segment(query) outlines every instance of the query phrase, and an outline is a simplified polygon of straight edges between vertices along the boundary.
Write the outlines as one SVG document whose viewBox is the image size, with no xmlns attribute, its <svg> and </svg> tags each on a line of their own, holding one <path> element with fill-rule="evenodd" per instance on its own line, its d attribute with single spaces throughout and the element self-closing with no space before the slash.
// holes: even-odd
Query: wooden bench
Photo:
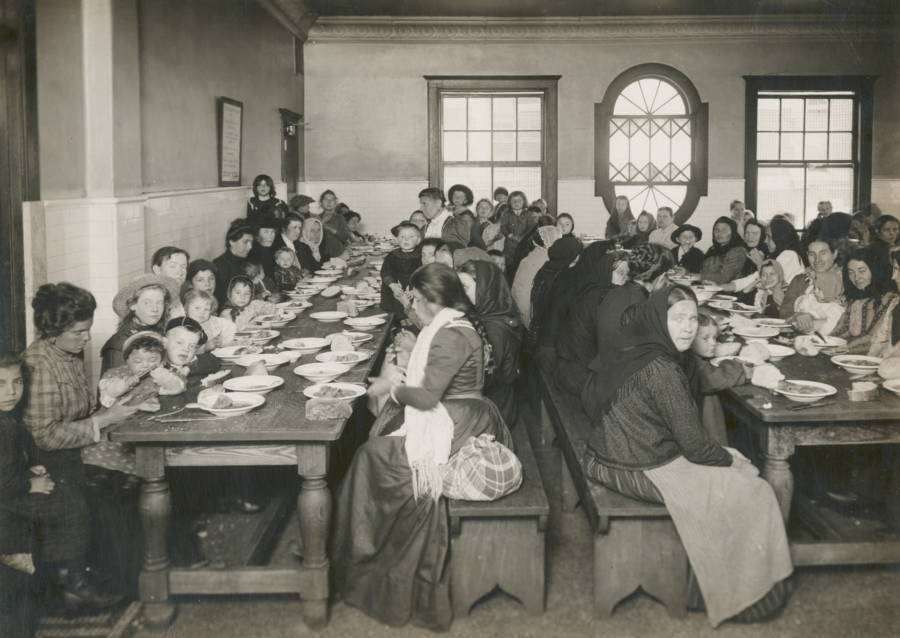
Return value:
<svg viewBox="0 0 900 638">
<path fill-rule="evenodd" d="M 531 615 L 544 612 L 545 596 L 545 534 L 549 512 L 549 504 L 538 467 L 523 424 L 512 431 L 516 454 L 523 468 L 523 482 L 518 491 L 495 501 L 483 502 L 449 500 L 449 511 L 452 537 L 450 550 L 451 592 L 454 613 L 457 617 L 467 615 L 475 602 L 498 587 L 519 600 Z"/>
<path fill-rule="evenodd" d="M 593 551 L 593 600 L 595 617 L 609 617 L 616 605 L 639 587 L 665 604 L 670 616 L 681 617 L 685 616 L 688 591 L 688 561 L 678 534 L 664 506 L 635 500 L 608 489 L 588 479 L 582 465 L 587 449 L 587 442 L 592 425 L 580 402 L 541 375 L 541 433 L 537 433 L 538 440 L 547 442 L 553 431 L 562 455 L 562 511 L 572 511 L 581 502 L 594 534 Z"/>
</svg>

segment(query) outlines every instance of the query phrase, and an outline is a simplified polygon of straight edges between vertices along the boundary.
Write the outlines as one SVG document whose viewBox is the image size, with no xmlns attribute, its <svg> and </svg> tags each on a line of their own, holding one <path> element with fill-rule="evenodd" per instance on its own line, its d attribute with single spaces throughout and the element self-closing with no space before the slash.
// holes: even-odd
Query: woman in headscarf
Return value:
<svg viewBox="0 0 900 638">
<path fill-rule="evenodd" d="M 550 217 L 542 218 L 538 225 L 520 245 L 521 248 L 528 248 L 528 252 L 519 251 L 520 259 L 517 270 L 512 279 L 511 290 L 522 325 L 527 329 L 531 320 L 531 293 L 534 280 L 537 273 L 547 260 L 549 247 L 561 237 L 561 233 Z"/>
<path fill-rule="evenodd" d="M 767 243 L 767 233 L 765 228 L 762 223 L 752 218 L 744 224 L 744 229 L 743 236 L 748 252 L 748 260 L 758 269 L 766 259 L 770 258 L 769 249 Z"/>
<path fill-rule="evenodd" d="M 553 287 L 558 277 L 562 272 L 571 267 L 583 250 L 583 246 L 580 240 L 572 236 L 564 236 L 557 240 L 549 247 L 548 258 L 536 275 L 533 282 L 530 305 L 531 309 L 531 318 L 526 339 L 530 350 L 534 350 L 538 344 L 539 338 L 546 320 L 549 316 Z"/>
<path fill-rule="evenodd" d="M 603 381 L 591 384 L 582 398 L 594 423 L 584 461 L 589 479 L 632 498 L 664 504 L 671 516 L 687 554 L 712 626 L 724 621 L 753 622 L 772 618 L 785 606 L 790 592 L 788 578 L 793 570 L 781 509 L 770 484 L 760 478 L 756 469 L 740 452 L 717 445 L 703 427 L 683 365 L 683 355 L 690 349 L 699 325 L 695 293 L 686 287 L 676 286 L 655 291 L 647 300 L 632 308 L 622 344 L 608 363 L 592 373 Z M 700 601 L 696 589 L 692 596 L 695 607 Z"/>
<path fill-rule="evenodd" d="M 518 405 L 515 399 L 514 386 L 519 373 L 519 356 L 522 344 L 523 330 L 516 315 L 514 302 L 502 271 L 493 262 L 473 260 L 463 264 L 457 270 L 467 296 L 474 306 L 477 318 L 485 328 L 487 338 L 492 350 L 492 366 L 488 371 L 484 390 L 485 396 L 496 404 L 509 427 L 513 427 L 517 421 Z"/>
<path fill-rule="evenodd" d="M 888 353 L 896 342 L 900 341 L 900 312 L 898 308 L 900 297 L 896 283 L 892 280 L 892 269 L 886 255 L 875 246 L 852 252 L 843 268 L 844 291 L 848 303 L 844 313 L 831 335 L 848 339 L 847 348 L 849 353 L 881 357 Z"/>
<path fill-rule="evenodd" d="M 631 210 L 629 201 L 627 197 L 620 195 L 615 198 L 614 210 L 611 213 L 606 225 L 605 234 L 605 239 L 613 239 L 626 234 L 630 223 L 636 220 Z"/>
<path fill-rule="evenodd" d="M 746 245 L 739 235 L 736 222 L 728 217 L 722 216 L 717 219 L 713 228 L 713 242 L 711 247 L 707 250 L 701 270 L 702 280 L 721 285 L 732 281 L 741 275 L 747 259 Z"/>
<path fill-rule="evenodd" d="M 344 602 L 389 625 L 398 626 L 413 620 L 416 624 L 435 629 L 448 629 L 452 619 L 449 586 L 449 520 L 436 468 L 446 463 L 470 437 L 488 433 L 508 447 L 512 439 L 495 405 L 481 395 L 490 356 L 483 329 L 455 271 L 443 264 L 429 264 L 417 270 L 411 277 L 414 311 L 425 323 L 411 352 L 405 378 L 390 367 L 369 384 L 368 395 L 387 401 L 373 424 L 369 438 L 358 450 L 335 499 L 334 586 Z"/>
<path fill-rule="evenodd" d="M 651 234 L 656 228 L 656 220 L 652 214 L 646 211 L 642 211 L 639 215 L 636 222 L 636 233 L 623 242 L 623 248 L 633 248 L 643 244 L 649 243 L 649 238 Z"/>
<path fill-rule="evenodd" d="M 453 251 L 452 256 L 453 262 L 453 266 L 457 268 L 469 261 L 483 261 L 493 263 L 493 260 L 489 254 L 482 249 L 475 247 L 470 247 L 466 248 L 459 248 Z"/>
<path fill-rule="evenodd" d="M 320 218 L 310 217 L 303 221 L 299 241 L 295 243 L 297 250 L 297 257 L 302 269 L 311 272 L 321 269 L 323 264 L 332 257 L 327 251 L 324 226 Z"/>
<path fill-rule="evenodd" d="M 572 303 L 563 322 L 553 330 L 558 359 L 556 379 L 563 389 L 576 396 L 580 395 L 590 375 L 590 365 L 621 343 L 621 318 L 628 307 L 647 298 L 648 292 L 667 282 L 665 275 L 673 262 L 670 251 L 657 244 L 646 244 L 633 251 L 606 253 L 594 277 L 586 280 L 575 292 L 576 303 Z"/>
</svg>

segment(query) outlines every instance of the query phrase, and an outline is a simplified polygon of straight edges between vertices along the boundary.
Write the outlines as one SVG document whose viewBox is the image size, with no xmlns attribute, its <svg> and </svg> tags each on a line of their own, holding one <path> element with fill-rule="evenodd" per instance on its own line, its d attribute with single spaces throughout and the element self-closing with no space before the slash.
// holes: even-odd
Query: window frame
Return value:
<svg viewBox="0 0 900 638">
<path fill-rule="evenodd" d="M 745 185 L 744 201 L 747 208 L 757 212 L 758 165 L 757 152 L 757 125 L 759 92 L 764 91 L 839 92 L 848 90 L 854 93 L 854 118 L 852 140 L 856 166 L 853 182 L 853 210 L 859 210 L 860 205 L 871 202 L 873 116 L 875 75 L 795 76 L 767 76 L 745 75 Z M 804 159 L 793 162 L 803 167 L 808 163 Z M 806 211 L 799 211 L 805 217 Z"/>
<path fill-rule="evenodd" d="M 614 115 L 615 104 L 622 91 L 632 83 L 645 78 L 660 78 L 672 84 L 685 100 L 691 125 L 691 176 L 688 182 L 685 198 L 675 215 L 679 220 L 687 220 L 696 210 L 700 197 L 708 195 L 708 103 L 702 102 L 698 91 L 687 76 L 673 67 L 657 63 L 648 63 L 634 66 L 620 73 L 608 86 L 602 101 L 594 105 L 595 158 L 594 163 L 595 195 L 601 197 L 608 211 L 614 211 L 615 185 L 609 177 L 609 162 L 610 122 Z"/>
<path fill-rule="evenodd" d="M 541 180 L 542 196 L 548 203 L 550 210 L 557 211 L 558 157 L 558 82 L 561 75 L 521 76 L 440 76 L 426 75 L 428 102 L 428 181 L 430 186 L 446 190 L 443 180 L 442 142 L 441 95 L 443 91 L 462 92 L 516 93 L 525 92 L 541 93 L 543 97 L 542 110 L 541 161 L 542 171 Z M 499 166 L 509 162 L 498 162 Z"/>
</svg>

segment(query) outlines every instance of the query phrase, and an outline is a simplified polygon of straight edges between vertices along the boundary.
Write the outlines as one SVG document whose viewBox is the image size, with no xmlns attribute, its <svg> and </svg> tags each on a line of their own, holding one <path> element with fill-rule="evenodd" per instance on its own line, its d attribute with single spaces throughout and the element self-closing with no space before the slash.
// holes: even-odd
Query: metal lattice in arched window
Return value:
<svg viewBox="0 0 900 638">
<path fill-rule="evenodd" d="M 596 110 L 596 138 L 597 155 L 595 164 L 596 194 L 603 197 L 607 207 L 611 211 L 616 196 L 628 197 L 634 212 L 645 210 L 653 212 L 663 206 L 671 207 L 681 219 L 689 218 L 701 195 L 706 195 L 706 104 L 701 103 L 695 88 L 680 72 L 664 65 L 648 64 L 629 69 L 613 81 Z"/>
</svg>

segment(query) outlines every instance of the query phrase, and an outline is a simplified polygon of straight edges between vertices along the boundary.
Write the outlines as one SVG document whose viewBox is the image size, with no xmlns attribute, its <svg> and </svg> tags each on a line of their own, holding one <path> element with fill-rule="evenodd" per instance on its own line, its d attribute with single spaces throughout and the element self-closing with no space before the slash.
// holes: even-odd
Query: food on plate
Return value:
<svg viewBox="0 0 900 638">
<path fill-rule="evenodd" d="M 342 418 L 346 418 L 352 415 L 352 407 L 348 402 L 334 399 L 325 399 L 318 398 L 308 400 L 306 404 L 306 418 L 310 420 L 320 420 Z"/>
<path fill-rule="evenodd" d="M 785 377 L 773 364 L 763 364 L 754 367 L 751 382 L 754 385 L 769 389 L 775 389 Z"/>
<path fill-rule="evenodd" d="M 231 374 L 231 370 L 226 369 L 208 375 L 201 380 L 201 385 L 205 388 L 209 387 L 213 385 L 218 381 L 223 378 Z"/>
<path fill-rule="evenodd" d="M 330 298 L 340 294 L 341 290 L 340 286 L 336 286 L 332 285 L 327 287 L 321 291 L 320 295 L 327 298 Z"/>
<path fill-rule="evenodd" d="M 874 382 L 852 382 L 852 390 L 855 392 L 866 392 L 874 390 L 878 387 Z"/>
<path fill-rule="evenodd" d="M 352 352 L 336 353 L 331 359 L 331 361 L 341 363 L 349 363 L 357 361 L 358 357 L 356 353 Z"/>
<path fill-rule="evenodd" d="M 854 367 L 865 368 L 869 367 L 874 368 L 879 364 L 873 362 L 869 360 L 861 359 L 841 359 L 840 364 L 845 366 Z"/>
<path fill-rule="evenodd" d="M 325 386 L 316 393 L 316 398 L 323 398 L 338 399 L 350 397 L 355 393 L 351 390 L 334 386 Z"/>
<path fill-rule="evenodd" d="M 757 342 L 750 342 L 743 347 L 739 352 L 739 356 L 756 362 L 763 362 L 768 361 L 771 357 L 771 353 L 764 343 Z"/>
<path fill-rule="evenodd" d="M 814 395 L 823 394 L 825 391 L 821 388 L 806 384 L 782 380 L 775 386 L 779 390 L 788 393 L 808 395 Z"/>
<path fill-rule="evenodd" d="M 253 345 L 251 346 L 243 346 L 236 348 L 232 353 L 233 356 L 249 355 L 258 354 L 262 352 L 262 348 L 258 346 Z"/>
<path fill-rule="evenodd" d="M 264 362 L 260 360 L 261 361 L 256 361 L 247 366 L 244 376 L 249 376 L 260 375 L 264 376 L 269 374 L 266 366 Z"/>
<path fill-rule="evenodd" d="M 334 352 L 345 352 L 354 350 L 353 344 L 350 338 L 342 334 L 335 334 L 331 340 L 331 350 Z"/>
</svg>

